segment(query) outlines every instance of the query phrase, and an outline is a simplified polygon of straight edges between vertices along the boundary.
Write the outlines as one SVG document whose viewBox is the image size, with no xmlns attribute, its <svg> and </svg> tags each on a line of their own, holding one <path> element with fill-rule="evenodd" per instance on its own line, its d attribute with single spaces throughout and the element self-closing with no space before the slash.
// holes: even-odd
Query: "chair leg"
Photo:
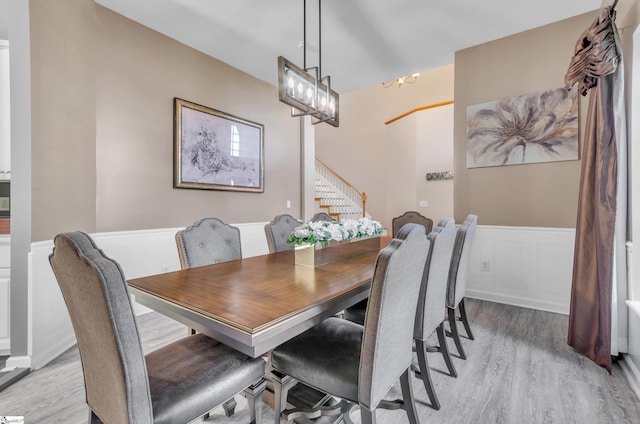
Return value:
<svg viewBox="0 0 640 424">
<path fill-rule="evenodd" d="M 265 379 L 261 379 L 261 380 L 250 386 L 244 391 L 246 399 L 247 399 L 250 416 L 250 424 L 262 424 L 262 396 L 267 384 Z"/>
<path fill-rule="evenodd" d="M 401 389 L 403 397 L 404 405 L 410 424 L 420 424 L 417 413 L 414 400 L 413 391 L 410 379 L 410 367 L 405 370 L 405 372 L 400 376 Z M 363 418 L 363 424 L 365 423 Z M 424 345 L 423 348 L 424 351 Z"/>
<path fill-rule="evenodd" d="M 272 370 L 269 378 L 273 385 L 274 395 L 274 424 L 286 424 L 286 420 L 283 418 L 282 413 L 286 408 L 288 392 L 292 378 L 291 377 Z"/>
<path fill-rule="evenodd" d="M 433 384 L 431 377 L 427 359 L 426 354 L 426 348 L 425 344 L 423 340 L 416 340 L 416 352 L 420 369 L 420 377 L 422 380 L 431 404 L 432 408 L 436 410 L 440 410 L 440 404 L 434 389 Z"/>
<path fill-rule="evenodd" d="M 89 410 L 89 418 L 88 420 L 89 424 L 103 424 L 102 422 L 92 410 Z"/>
<path fill-rule="evenodd" d="M 453 364 L 446 340 L 444 328 L 444 321 L 436 330 L 439 343 L 439 350 L 442 354 L 446 365 L 448 369 L 451 376 L 457 378 L 458 374 Z"/>
<path fill-rule="evenodd" d="M 466 355 L 463 349 L 457 327 L 455 312 L 455 308 L 448 308 L 448 319 L 450 326 L 451 335 L 453 339 L 459 354 L 460 358 L 467 360 L 466 359 Z"/>
<path fill-rule="evenodd" d="M 234 414 L 237 403 L 234 397 L 232 397 L 223 403 L 223 408 L 227 417 L 231 417 Z"/>
<path fill-rule="evenodd" d="M 470 340 L 474 340 L 474 337 L 471 331 L 467 316 L 464 302 L 464 298 L 459 302 L 460 317 L 466 331 L 467 335 L 467 336 Z"/>
<path fill-rule="evenodd" d="M 375 410 L 371 410 L 361 405 L 360 404 L 361 423 L 364 424 L 375 424 L 376 422 Z"/>
</svg>

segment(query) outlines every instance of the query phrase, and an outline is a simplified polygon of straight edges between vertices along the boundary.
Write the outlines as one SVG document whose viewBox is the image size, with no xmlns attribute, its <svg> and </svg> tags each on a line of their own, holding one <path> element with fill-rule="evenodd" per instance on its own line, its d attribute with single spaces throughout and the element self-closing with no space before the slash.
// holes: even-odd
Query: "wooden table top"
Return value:
<svg viewBox="0 0 640 424">
<path fill-rule="evenodd" d="M 367 297 L 375 266 L 377 252 L 371 252 L 315 268 L 294 264 L 294 251 L 288 251 L 129 280 L 129 287 L 139 302 L 253 356 L 261 354 L 345 308 L 354 304 Z"/>
</svg>

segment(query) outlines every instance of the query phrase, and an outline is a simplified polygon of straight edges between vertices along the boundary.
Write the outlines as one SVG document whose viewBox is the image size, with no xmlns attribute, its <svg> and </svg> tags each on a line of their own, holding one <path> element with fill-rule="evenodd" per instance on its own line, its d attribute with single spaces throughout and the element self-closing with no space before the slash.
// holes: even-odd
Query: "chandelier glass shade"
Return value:
<svg viewBox="0 0 640 424">
<path fill-rule="evenodd" d="M 331 87 L 331 76 L 322 77 L 321 68 L 322 49 L 321 44 L 322 39 L 321 32 L 321 0 L 318 0 L 318 59 L 319 63 L 317 67 L 306 68 L 306 0 L 303 3 L 304 41 L 302 45 L 304 52 L 304 67 L 300 68 L 282 56 L 278 57 L 278 78 L 279 100 L 292 107 L 291 117 L 310 115 L 314 125 L 323 122 L 339 127 L 339 95 Z"/>
<path fill-rule="evenodd" d="M 337 127 L 339 123 L 339 95 L 330 86 L 330 76 L 318 79 L 318 67 L 305 69 L 300 68 L 285 58 L 281 56 L 278 59 L 279 100 L 286 104 L 292 106 L 292 116 L 300 116 L 309 115 L 315 118 L 314 124 L 325 122 Z"/>
</svg>

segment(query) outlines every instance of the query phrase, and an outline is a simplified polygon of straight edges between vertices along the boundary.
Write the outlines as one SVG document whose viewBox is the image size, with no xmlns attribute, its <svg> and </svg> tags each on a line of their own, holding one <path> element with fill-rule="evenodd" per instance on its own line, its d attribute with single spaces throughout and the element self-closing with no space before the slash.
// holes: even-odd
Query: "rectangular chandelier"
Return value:
<svg viewBox="0 0 640 424">
<path fill-rule="evenodd" d="M 281 56 L 278 59 L 278 74 L 279 96 L 280 101 L 291 106 L 292 110 L 291 116 L 300 116 L 309 115 L 316 119 L 313 124 L 325 122 L 335 127 L 339 127 L 339 95 L 331 89 L 330 76 L 318 79 L 318 67 L 304 69 L 300 68 L 285 58 Z M 315 71 L 315 75 L 311 75 L 308 71 Z"/>
</svg>

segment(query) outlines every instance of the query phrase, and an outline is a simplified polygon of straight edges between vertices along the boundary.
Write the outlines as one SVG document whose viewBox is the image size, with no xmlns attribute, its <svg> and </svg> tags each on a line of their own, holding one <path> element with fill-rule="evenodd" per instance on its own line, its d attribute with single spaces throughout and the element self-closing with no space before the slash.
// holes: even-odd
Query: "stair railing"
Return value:
<svg viewBox="0 0 640 424">
<path fill-rule="evenodd" d="M 320 160 L 316 158 L 315 162 L 316 172 L 316 176 L 320 178 L 327 184 L 335 188 L 337 192 L 342 193 L 345 201 L 349 202 L 352 206 L 361 211 L 360 217 L 366 217 L 366 194 L 363 192 L 359 192 L 354 186 L 332 169 Z"/>
</svg>

